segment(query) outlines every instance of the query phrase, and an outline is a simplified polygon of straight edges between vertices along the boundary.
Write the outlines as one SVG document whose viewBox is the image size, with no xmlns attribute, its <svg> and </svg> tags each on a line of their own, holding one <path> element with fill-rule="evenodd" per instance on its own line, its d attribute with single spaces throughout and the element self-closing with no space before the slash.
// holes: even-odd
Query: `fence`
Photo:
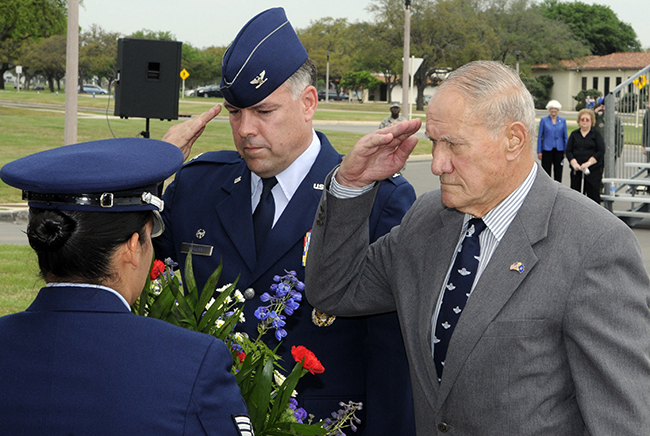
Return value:
<svg viewBox="0 0 650 436">
<path fill-rule="evenodd" d="M 633 225 L 643 218 L 650 218 L 650 111 L 648 107 L 648 92 L 650 77 L 650 64 L 618 86 L 605 97 L 605 112 L 597 115 L 597 126 L 603 134 L 606 146 L 604 174 L 603 183 L 605 192 L 602 199 L 606 207 L 629 224 Z"/>
</svg>

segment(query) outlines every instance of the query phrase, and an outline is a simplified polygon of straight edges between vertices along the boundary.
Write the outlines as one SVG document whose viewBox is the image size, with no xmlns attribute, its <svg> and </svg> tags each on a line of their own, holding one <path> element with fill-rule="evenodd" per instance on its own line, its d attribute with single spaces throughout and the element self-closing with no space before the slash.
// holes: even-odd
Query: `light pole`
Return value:
<svg viewBox="0 0 650 436">
<path fill-rule="evenodd" d="M 326 73 L 326 83 L 325 98 L 325 102 L 328 103 L 329 101 L 329 65 L 330 51 L 327 51 L 326 56 L 327 56 Z"/>
<path fill-rule="evenodd" d="M 411 0 L 405 0 L 405 15 L 404 38 L 403 72 L 402 77 L 402 86 L 403 90 L 402 95 L 402 107 L 407 109 L 409 102 L 409 79 L 410 75 L 409 73 L 410 51 L 410 10 Z"/>
<path fill-rule="evenodd" d="M 519 60 L 521 52 L 518 50 L 515 51 L 516 57 L 516 71 L 519 75 Z"/>
</svg>

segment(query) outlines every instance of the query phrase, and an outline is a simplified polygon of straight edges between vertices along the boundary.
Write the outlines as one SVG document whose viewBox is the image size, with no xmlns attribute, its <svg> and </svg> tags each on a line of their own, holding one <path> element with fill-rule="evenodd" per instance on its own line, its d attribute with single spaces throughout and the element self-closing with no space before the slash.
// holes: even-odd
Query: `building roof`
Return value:
<svg viewBox="0 0 650 436">
<path fill-rule="evenodd" d="M 650 65 L 650 52 L 620 52 L 611 54 L 604 56 L 589 56 L 582 58 L 571 60 L 564 60 L 560 61 L 561 65 L 566 69 L 597 70 L 610 70 L 614 69 L 629 70 L 639 70 Z M 540 70 L 557 69 L 551 67 L 547 64 L 539 64 L 532 67 L 534 69 Z"/>
</svg>

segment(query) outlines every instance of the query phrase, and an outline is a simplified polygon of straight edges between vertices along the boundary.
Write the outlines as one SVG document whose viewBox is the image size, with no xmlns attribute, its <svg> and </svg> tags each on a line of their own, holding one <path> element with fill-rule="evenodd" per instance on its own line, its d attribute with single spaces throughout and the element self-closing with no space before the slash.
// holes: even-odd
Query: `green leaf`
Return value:
<svg viewBox="0 0 650 436">
<path fill-rule="evenodd" d="M 296 363 L 291 373 L 286 378 L 282 384 L 278 389 L 278 395 L 273 405 L 269 418 L 269 423 L 274 424 L 288 407 L 289 400 L 300 378 L 308 372 L 304 369 L 302 363 Z"/>
<path fill-rule="evenodd" d="M 208 279 L 201 293 L 199 301 L 197 305 L 195 314 L 198 319 L 215 292 L 216 287 L 222 271 L 223 264 L 221 260 L 218 266 Z"/>
<path fill-rule="evenodd" d="M 250 403 L 248 407 L 255 434 L 260 434 L 265 426 L 266 417 L 271 396 L 273 373 L 273 360 L 268 360 L 263 363 L 261 371 L 258 370 L 254 377 L 253 389 L 249 399 Z"/>
<path fill-rule="evenodd" d="M 192 246 L 191 246 L 187 255 L 185 264 L 184 277 L 184 285 L 185 293 L 188 303 L 190 307 L 196 307 L 198 299 L 198 291 L 193 271 L 192 256 Z"/>
<path fill-rule="evenodd" d="M 294 434 L 305 436 L 318 435 L 323 435 L 327 434 L 328 430 L 322 427 L 324 421 L 319 421 L 318 423 L 308 424 L 294 423 L 290 423 L 289 425 Z"/>
</svg>

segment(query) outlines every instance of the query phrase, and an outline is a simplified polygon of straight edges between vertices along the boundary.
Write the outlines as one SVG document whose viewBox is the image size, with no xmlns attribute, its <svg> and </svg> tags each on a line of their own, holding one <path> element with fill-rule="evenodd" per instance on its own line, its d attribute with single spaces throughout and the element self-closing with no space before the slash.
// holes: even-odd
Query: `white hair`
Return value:
<svg viewBox="0 0 650 436">
<path fill-rule="evenodd" d="M 521 122 L 528 132 L 529 144 L 533 145 L 536 127 L 534 101 L 532 96 L 515 71 L 500 62 L 492 61 L 473 61 L 453 71 L 441 84 L 439 90 L 451 87 L 463 95 L 472 114 L 478 115 L 487 129 L 496 137 L 503 129 L 507 125 L 514 122 Z"/>
</svg>

